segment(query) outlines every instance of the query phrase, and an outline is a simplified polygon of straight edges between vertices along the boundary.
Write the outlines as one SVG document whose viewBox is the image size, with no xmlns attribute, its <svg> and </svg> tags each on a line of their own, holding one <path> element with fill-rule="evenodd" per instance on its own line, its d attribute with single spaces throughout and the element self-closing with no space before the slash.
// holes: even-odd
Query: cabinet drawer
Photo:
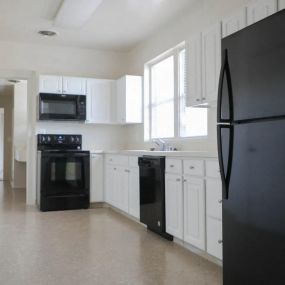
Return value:
<svg viewBox="0 0 285 285">
<path fill-rule="evenodd" d="M 206 176 L 209 177 L 215 178 L 219 178 L 221 177 L 220 174 L 220 169 L 218 161 L 206 161 Z"/>
<path fill-rule="evenodd" d="M 138 156 L 130 156 L 129 159 L 129 166 L 132 167 L 138 167 Z"/>
<path fill-rule="evenodd" d="M 216 179 L 207 179 L 206 182 L 206 206 L 207 216 L 222 220 L 222 182 Z"/>
<path fill-rule="evenodd" d="M 106 158 L 106 163 L 111 164 L 121 165 L 128 166 L 128 158 L 127 156 L 117 155 L 107 155 Z"/>
<path fill-rule="evenodd" d="M 207 217 L 207 252 L 211 255 L 219 259 L 222 259 L 222 222 L 218 220 Z"/>
<path fill-rule="evenodd" d="M 183 174 L 182 173 L 182 161 L 178 159 L 168 159 L 167 157 L 166 162 L 166 172 L 171 173 Z"/>
<path fill-rule="evenodd" d="M 203 176 L 204 174 L 204 161 L 202 160 L 184 160 L 183 162 L 184 170 L 184 174 L 186 174 L 198 176 Z"/>
</svg>

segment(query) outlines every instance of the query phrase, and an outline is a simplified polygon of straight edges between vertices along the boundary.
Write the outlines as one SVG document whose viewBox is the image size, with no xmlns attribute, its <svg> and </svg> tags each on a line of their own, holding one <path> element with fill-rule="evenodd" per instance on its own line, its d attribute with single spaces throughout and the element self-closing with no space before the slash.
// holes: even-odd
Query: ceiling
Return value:
<svg viewBox="0 0 285 285">
<path fill-rule="evenodd" d="M 58 28 L 53 26 L 53 21 L 63 0 L 0 0 L 0 40 L 25 42 L 49 45 L 58 45 L 120 51 L 129 51 L 134 47 L 167 23 L 184 11 L 194 0 L 104 0 L 87 23 L 81 28 L 69 29 Z M 53 38 L 44 38 L 38 35 L 37 30 L 50 29 L 57 31 L 59 35 Z"/>
</svg>

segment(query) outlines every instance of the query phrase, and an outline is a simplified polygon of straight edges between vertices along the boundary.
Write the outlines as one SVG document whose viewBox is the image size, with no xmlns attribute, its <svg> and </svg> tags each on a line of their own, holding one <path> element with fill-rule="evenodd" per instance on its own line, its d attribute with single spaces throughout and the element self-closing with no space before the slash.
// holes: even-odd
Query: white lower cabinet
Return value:
<svg viewBox="0 0 285 285">
<path fill-rule="evenodd" d="M 102 202 L 104 201 L 103 180 L 103 155 L 101 154 L 95 154 L 91 153 L 90 158 L 91 156 L 91 161 L 90 182 L 90 202 Z"/>
<path fill-rule="evenodd" d="M 125 156 L 114 155 L 110 156 L 109 155 L 105 157 L 105 198 L 107 203 L 139 219 L 140 204 L 139 197 L 139 171 L 138 167 L 134 167 L 133 158 L 134 157 L 130 158 L 130 165 L 129 162 L 129 158 Z M 131 165 L 133 167 L 128 167 Z"/>
<path fill-rule="evenodd" d="M 196 247 L 205 250 L 205 193 L 204 180 L 201 178 L 188 177 L 184 179 L 184 241 L 195 246 Z"/>
<path fill-rule="evenodd" d="M 166 206 L 165 204 L 166 212 L 166 231 L 173 236 L 182 240 L 183 238 L 183 188 L 182 179 L 181 175 L 173 174 L 165 174 L 165 200 Z"/>
<path fill-rule="evenodd" d="M 129 197 L 129 214 L 134 217 L 138 219 L 140 218 L 140 196 L 139 177 L 139 169 L 137 168 L 130 168 L 129 173 L 128 179 Z"/>
<path fill-rule="evenodd" d="M 222 221 L 209 217 L 207 219 L 207 252 L 213 256 L 222 259 Z"/>
</svg>

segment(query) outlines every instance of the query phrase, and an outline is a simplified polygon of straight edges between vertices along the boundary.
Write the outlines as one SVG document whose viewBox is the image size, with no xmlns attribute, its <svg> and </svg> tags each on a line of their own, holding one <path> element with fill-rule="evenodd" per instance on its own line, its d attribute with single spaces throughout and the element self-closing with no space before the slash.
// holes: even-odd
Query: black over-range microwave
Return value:
<svg viewBox="0 0 285 285">
<path fill-rule="evenodd" d="M 63 120 L 82 121 L 86 121 L 86 95 L 75 95 L 59 94 L 39 93 L 39 120 Z"/>
</svg>

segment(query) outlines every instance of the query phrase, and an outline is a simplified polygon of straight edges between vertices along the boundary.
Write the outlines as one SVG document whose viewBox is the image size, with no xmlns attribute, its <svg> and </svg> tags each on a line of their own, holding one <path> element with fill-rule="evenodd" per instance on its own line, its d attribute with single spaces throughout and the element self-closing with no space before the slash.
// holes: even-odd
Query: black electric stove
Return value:
<svg viewBox="0 0 285 285">
<path fill-rule="evenodd" d="M 90 152 L 82 150 L 82 136 L 79 135 L 38 134 L 38 163 L 37 186 L 37 203 L 41 211 L 69 210 L 78 209 L 85 209 L 89 208 L 90 200 Z"/>
</svg>

